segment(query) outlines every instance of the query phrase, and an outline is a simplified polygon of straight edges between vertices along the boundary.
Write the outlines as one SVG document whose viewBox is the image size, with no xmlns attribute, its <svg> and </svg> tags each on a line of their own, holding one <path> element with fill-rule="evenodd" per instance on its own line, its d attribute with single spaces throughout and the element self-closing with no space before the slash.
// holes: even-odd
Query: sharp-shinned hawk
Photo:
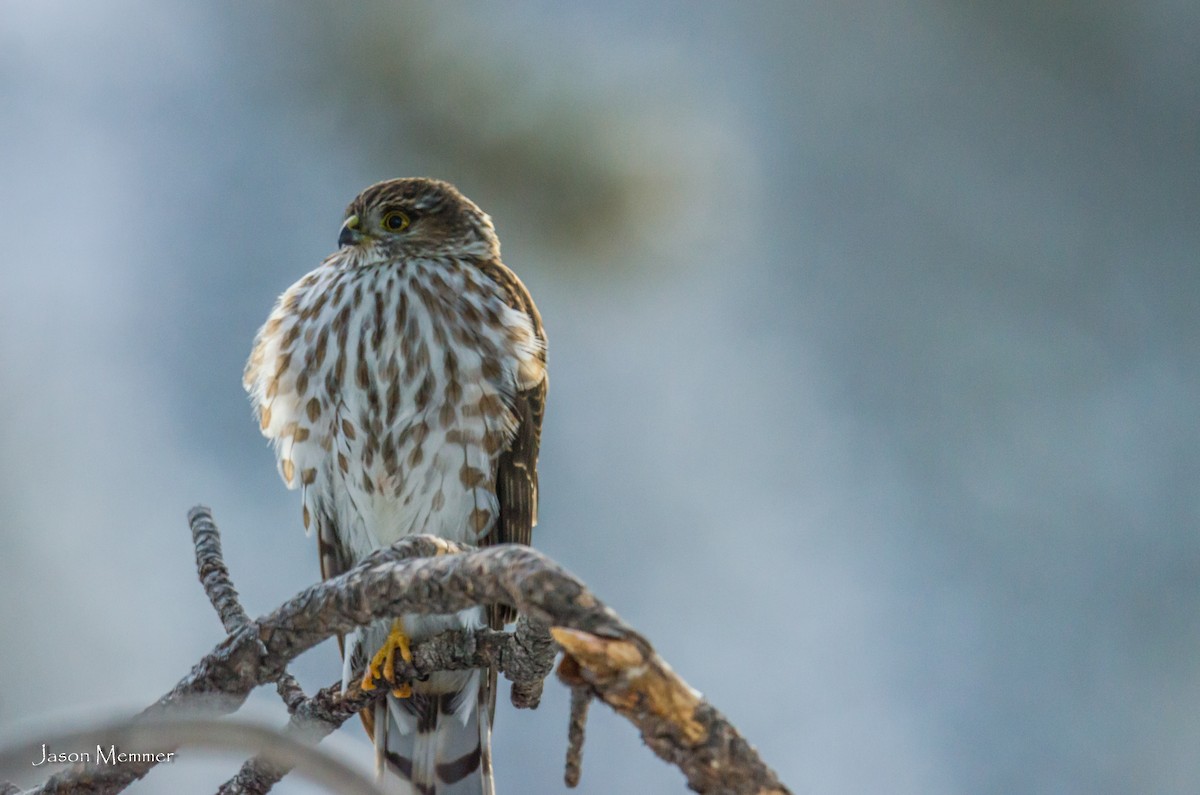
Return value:
<svg viewBox="0 0 1200 795">
<path fill-rule="evenodd" d="M 301 488 L 304 525 L 317 531 L 322 577 L 337 576 L 373 551 L 410 534 L 425 533 L 474 544 L 529 543 L 537 514 L 537 459 L 546 388 L 546 344 L 540 316 L 524 285 L 502 262 L 492 220 L 450 184 L 421 177 L 386 181 L 368 187 L 348 206 L 335 253 L 283 293 L 257 337 L 243 377 L 264 433 L 273 443 L 280 473 L 289 488 Z M 477 608 L 450 615 L 411 615 L 360 630 L 344 644 L 344 678 L 365 667 L 364 688 L 386 679 L 393 692 L 370 714 L 363 714 L 387 780 L 399 780 L 398 791 L 437 795 L 493 793 L 489 740 L 497 685 L 495 671 L 442 672 L 410 685 L 394 683 L 386 654 L 409 655 L 408 642 L 451 628 L 498 627 L 512 615 Z"/>
</svg>

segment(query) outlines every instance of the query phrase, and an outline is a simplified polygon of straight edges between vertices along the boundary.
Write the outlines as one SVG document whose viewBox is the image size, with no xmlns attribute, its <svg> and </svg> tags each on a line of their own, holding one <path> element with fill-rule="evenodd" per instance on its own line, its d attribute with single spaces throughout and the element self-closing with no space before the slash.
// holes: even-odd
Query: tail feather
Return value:
<svg viewBox="0 0 1200 795">
<path fill-rule="evenodd" d="M 432 693 L 417 692 L 407 699 L 386 698 L 386 706 L 381 704 L 375 720 L 375 740 L 378 758 L 382 761 L 384 785 L 389 792 L 417 795 L 495 795 L 490 749 L 494 675 L 473 672 L 465 676 L 461 689 L 454 692 Z"/>
</svg>

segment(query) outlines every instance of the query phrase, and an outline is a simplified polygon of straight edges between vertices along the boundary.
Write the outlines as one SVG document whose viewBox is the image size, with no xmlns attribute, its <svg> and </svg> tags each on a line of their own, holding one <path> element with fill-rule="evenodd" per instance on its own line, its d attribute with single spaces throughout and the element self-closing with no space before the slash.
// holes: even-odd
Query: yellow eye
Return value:
<svg viewBox="0 0 1200 795">
<path fill-rule="evenodd" d="M 403 212 L 394 210 L 387 213 L 383 216 L 382 225 L 386 230 L 394 232 L 402 231 L 410 225 L 410 219 L 408 215 Z"/>
</svg>

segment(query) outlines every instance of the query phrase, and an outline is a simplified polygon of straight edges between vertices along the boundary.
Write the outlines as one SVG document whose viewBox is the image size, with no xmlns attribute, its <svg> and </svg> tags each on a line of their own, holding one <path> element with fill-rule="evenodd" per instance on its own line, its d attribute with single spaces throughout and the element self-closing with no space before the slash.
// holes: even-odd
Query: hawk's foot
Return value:
<svg viewBox="0 0 1200 795">
<path fill-rule="evenodd" d="M 397 685 L 395 672 L 396 652 L 399 651 L 401 659 L 405 662 L 411 663 L 413 659 L 409 636 L 404 632 L 402 619 L 395 619 L 387 638 L 368 666 L 361 684 L 363 690 L 370 691 L 376 689 L 378 680 L 382 679 L 392 685 L 392 695 L 398 698 L 406 698 L 412 695 L 412 685 L 404 681 Z"/>
</svg>

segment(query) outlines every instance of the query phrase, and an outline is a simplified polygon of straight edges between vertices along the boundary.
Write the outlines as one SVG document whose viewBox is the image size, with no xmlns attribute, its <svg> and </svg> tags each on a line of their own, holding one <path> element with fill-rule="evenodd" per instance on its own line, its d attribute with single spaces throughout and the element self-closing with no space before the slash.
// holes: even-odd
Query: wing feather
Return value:
<svg viewBox="0 0 1200 795">
<path fill-rule="evenodd" d="M 519 385 L 511 406 L 517 421 L 517 427 L 509 446 L 498 457 L 495 480 L 499 505 L 499 517 L 493 529 L 483 541 L 483 545 L 506 543 L 531 544 L 532 530 L 537 522 L 538 500 L 538 478 L 537 469 L 541 430 L 548 385 L 545 369 L 546 353 L 546 338 L 540 315 L 528 291 L 518 277 L 500 262 L 494 261 L 482 266 L 484 273 L 504 290 L 506 302 L 510 307 L 527 315 L 538 344 L 538 354 L 542 367 L 537 369 L 537 381 Z M 497 606 L 490 611 L 490 624 L 497 629 L 515 618 L 515 611 L 507 606 Z"/>
</svg>

